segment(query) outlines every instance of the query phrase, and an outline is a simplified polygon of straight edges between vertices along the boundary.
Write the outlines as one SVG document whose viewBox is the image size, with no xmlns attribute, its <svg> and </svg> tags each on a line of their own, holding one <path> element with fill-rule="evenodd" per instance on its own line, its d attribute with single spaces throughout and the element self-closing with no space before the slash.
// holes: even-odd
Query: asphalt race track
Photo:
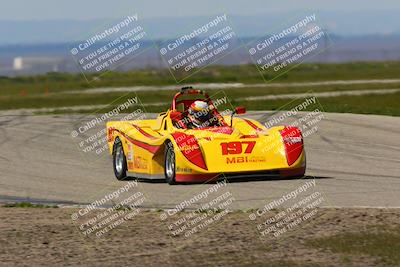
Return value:
<svg viewBox="0 0 400 267">
<path fill-rule="evenodd" d="M 362 207 L 400 207 L 400 131 L 400 118 L 385 116 L 324 113 L 325 117 L 318 125 L 318 132 L 306 137 L 305 142 L 307 157 L 307 170 L 305 179 L 280 180 L 272 179 L 232 180 L 225 186 L 235 198 L 231 208 L 258 208 L 307 182 L 315 178 L 316 184 L 315 189 L 321 193 L 324 199 L 320 206 Z M 0 115 L 0 201 L 26 200 L 65 204 L 78 204 L 89 203 L 123 186 L 127 181 L 117 181 L 113 174 L 111 157 L 105 152 L 99 156 L 86 154 L 82 152 L 74 139 L 70 136 L 73 122 L 77 119 L 77 115 L 44 116 Z M 151 182 L 139 180 L 139 188 L 145 193 L 147 201 L 144 207 L 165 208 L 172 207 L 194 194 L 210 187 L 210 184 L 179 185 L 171 186 L 161 181 Z M 251 112 L 244 117 L 259 118 L 268 112 Z"/>
</svg>

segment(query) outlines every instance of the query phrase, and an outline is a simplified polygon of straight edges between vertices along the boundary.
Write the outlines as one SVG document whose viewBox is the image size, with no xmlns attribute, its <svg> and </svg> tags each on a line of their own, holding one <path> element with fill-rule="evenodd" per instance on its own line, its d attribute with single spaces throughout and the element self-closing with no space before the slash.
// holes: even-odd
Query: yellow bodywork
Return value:
<svg viewBox="0 0 400 267">
<path fill-rule="evenodd" d="M 189 130 L 175 128 L 170 117 L 170 111 L 159 114 L 156 119 L 128 121 L 111 121 L 107 123 L 107 127 L 109 151 L 113 154 L 113 146 L 116 138 L 121 139 L 128 166 L 128 171 L 137 177 L 164 178 L 164 160 L 165 144 L 170 141 L 174 147 L 176 162 L 176 174 L 189 174 L 222 173 L 226 174 L 233 173 L 298 169 L 305 166 L 305 154 L 304 149 L 296 161 L 290 167 L 287 162 L 285 149 L 280 132 L 284 126 L 273 127 L 268 129 L 255 120 L 233 117 L 232 132 L 228 134 L 215 132 L 204 129 Z M 198 143 L 207 169 L 202 168 L 189 161 L 182 152 L 172 134 L 174 133 L 183 133 L 194 136 Z M 223 143 L 233 143 L 243 146 L 241 153 L 223 155 L 222 149 Z M 249 154 L 245 151 L 249 144 L 254 146 Z M 230 116 L 224 116 L 225 121 L 230 124 Z"/>
</svg>

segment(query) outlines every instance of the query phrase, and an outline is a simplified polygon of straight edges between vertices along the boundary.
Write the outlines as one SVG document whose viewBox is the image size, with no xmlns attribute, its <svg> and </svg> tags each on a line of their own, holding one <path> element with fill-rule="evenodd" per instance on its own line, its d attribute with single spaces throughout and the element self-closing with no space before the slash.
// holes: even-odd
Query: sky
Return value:
<svg viewBox="0 0 400 267">
<path fill-rule="evenodd" d="M 128 13 L 129 11 L 137 13 L 144 18 L 177 17 L 184 17 L 208 15 L 224 12 L 233 15 L 247 15 L 272 14 L 283 13 L 298 10 L 311 9 L 319 11 L 357 12 L 362 11 L 387 10 L 400 10 L 400 1 L 396 0 L 385 0 L 381 1 L 371 0 L 336 0 L 332 1 L 326 0 L 291 0 L 208 0 L 161 0 L 157 1 L 153 0 L 47 0 L 1 0 L 0 20 L 35 20 L 72 19 L 81 20 L 103 18 L 117 18 Z"/>
<path fill-rule="evenodd" d="M 198 25 L 213 16 L 225 13 L 235 24 L 237 32 L 240 36 L 257 36 L 270 34 L 272 29 L 289 20 L 301 17 L 301 14 L 316 14 L 322 27 L 332 34 L 344 36 L 365 35 L 400 35 L 400 0 L 394 0 L 278 0 L 144 0 L 0 0 L 0 46 L 11 44 L 60 43 L 70 42 L 88 34 L 102 25 L 108 25 L 106 21 L 117 21 L 129 15 L 137 14 L 153 38 L 170 38 L 181 32 L 186 25 Z"/>
</svg>

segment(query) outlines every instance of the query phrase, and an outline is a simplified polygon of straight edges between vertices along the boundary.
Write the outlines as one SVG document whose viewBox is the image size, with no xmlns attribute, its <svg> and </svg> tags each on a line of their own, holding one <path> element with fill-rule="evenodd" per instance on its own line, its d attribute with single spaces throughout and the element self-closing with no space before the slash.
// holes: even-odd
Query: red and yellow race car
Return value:
<svg viewBox="0 0 400 267">
<path fill-rule="evenodd" d="M 200 90 L 196 90 L 191 87 L 185 87 L 174 96 L 170 109 L 165 112 L 160 113 L 156 119 L 152 119 L 129 121 L 111 121 L 106 124 L 109 150 L 113 157 L 113 167 L 116 178 L 120 180 L 130 177 L 157 179 L 165 179 L 170 184 L 182 182 L 204 182 L 221 178 L 275 175 L 283 177 L 300 177 L 304 175 L 306 167 L 306 160 L 302 134 L 298 127 L 284 126 L 277 126 L 268 128 L 255 120 L 233 116 L 237 114 L 245 114 L 245 108 L 237 107 L 232 111 L 220 113 L 208 94 Z M 195 123 L 189 118 L 197 119 L 196 115 L 202 107 L 208 109 L 199 116 L 206 117 L 208 123 L 201 125 Z"/>
</svg>

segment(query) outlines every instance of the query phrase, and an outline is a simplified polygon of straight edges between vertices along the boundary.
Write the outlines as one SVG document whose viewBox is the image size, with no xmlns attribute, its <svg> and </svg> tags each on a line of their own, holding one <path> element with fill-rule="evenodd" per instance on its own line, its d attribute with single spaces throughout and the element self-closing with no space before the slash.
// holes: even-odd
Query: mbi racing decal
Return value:
<svg viewBox="0 0 400 267">
<path fill-rule="evenodd" d="M 251 163 L 266 162 L 266 158 L 263 156 L 237 156 L 233 157 L 227 157 L 226 160 L 226 164 L 232 164 L 247 163 Z"/>
</svg>

